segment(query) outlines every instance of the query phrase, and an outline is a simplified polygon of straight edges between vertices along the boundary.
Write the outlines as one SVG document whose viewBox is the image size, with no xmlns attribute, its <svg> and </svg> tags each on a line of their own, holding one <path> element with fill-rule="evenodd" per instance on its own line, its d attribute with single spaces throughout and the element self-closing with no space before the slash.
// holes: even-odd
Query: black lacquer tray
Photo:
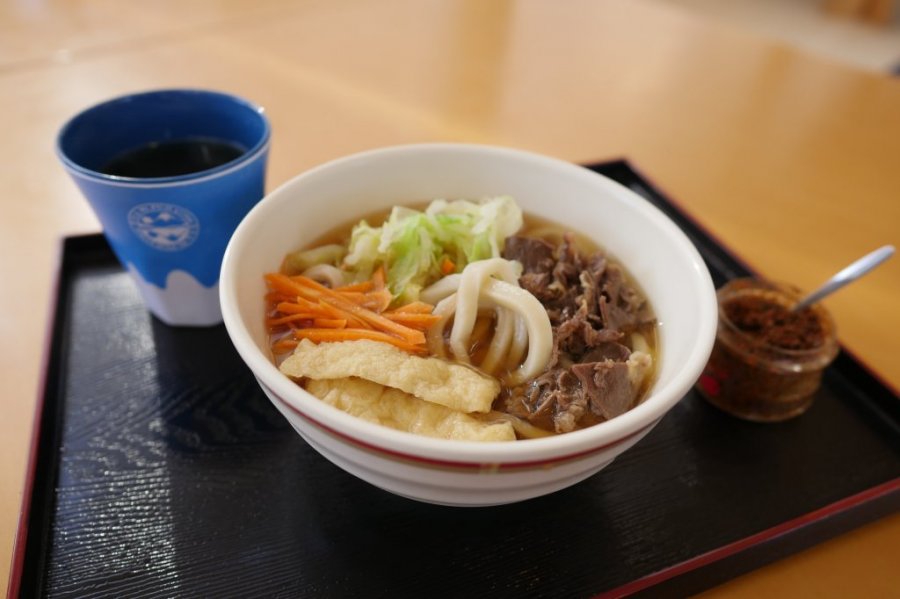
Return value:
<svg viewBox="0 0 900 599">
<path fill-rule="evenodd" d="M 720 413 L 691 392 L 647 437 L 600 473 L 570 489 L 519 504 L 490 508 L 445 508 L 418 503 L 385 493 L 341 471 L 308 447 L 266 399 L 232 348 L 224 328 L 172 329 L 150 317 L 101 235 L 64 239 L 56 308 L 48 345 L 46 372 L 10 586 L 11 595 L 66 597 L 477 597 L 582 597 L 636 593 L 679 596 L 699 591 L 900 508 L 900 399 L 845 351 L 829 369 L 813 409 L 798 419 L 778 425 L 749 424 Z M 685 230 L 703 254 L 718 285 L 749 270 L 624 161 L 593 166 L 657 204 Z"/>
</svg>

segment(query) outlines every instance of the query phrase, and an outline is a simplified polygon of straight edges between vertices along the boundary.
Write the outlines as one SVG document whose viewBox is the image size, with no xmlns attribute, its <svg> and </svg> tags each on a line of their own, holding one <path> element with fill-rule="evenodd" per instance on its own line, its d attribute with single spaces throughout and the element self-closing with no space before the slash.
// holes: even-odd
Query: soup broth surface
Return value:
<svg viewBox="0 0 900 599">
<path fill-rule="evenodd" d="M 524 213 L 524 226 L 515 236 L 536 238 L 546 241 L 556 247 L 560 245 L 568 234 L 580 254 L 585 257 L 604 252 L 603 248 L 589 237 L 548 220 Z M 648 392 L 654 380 L 658 360 L 657 349 L 657 325 L 655 318 L 650 322 L 642 323 L 620 341 L 631 351 L 639 349 L 652 357 L 652 366 L 641 384 L 632 407 L 641 402 Z M 390 209 L 371 213 L 364 217 L 331 229 L 308 245 L 294 250 L 305 250 L 329 244 L 348 245 L 352 229 L 361 219 L 376 227 L 388 218 Z M 510 371 L 490 373 L 501 381 L 501 391 L 494 402 L 492 414 L 486 415 L 487 419 L 510 412 L 509 407 L 517 398 L 529 392 L 528 383 L 515 386 L 508 384 Z M 479 356 L 485 352 L 490 341 L 496 318 L 491 311 L 480 312 L 471 338 L 470 351 L 474 363 L 480 363 Z M 530 423 L 542 430 L 544 434 L 556 434 L 552 413 L 548 412 L 545 417 L 537 416 L 530 419 Z M 627 273 L 622 262 L 613 256 L 606 254 L 607 260 L 622 269 L 627 284 L 634 288 L 642 298 L 646 297 L 637 282 Z M 607 419 L 589 410 L 579 420 L 576 429 L 589 427 Z M 643 342 L 640 348 L 634 347 L 632 341 L 634 333 L 639 335 Z M 427 206 L 426 202 L 409 204 L 413 208 L 422 210 Z M 449 325 L 445 331 L 445 341 L 449 341 Z M 648 312 L 652 315 L 652 307 L 648 306 Z"/>
</svg>

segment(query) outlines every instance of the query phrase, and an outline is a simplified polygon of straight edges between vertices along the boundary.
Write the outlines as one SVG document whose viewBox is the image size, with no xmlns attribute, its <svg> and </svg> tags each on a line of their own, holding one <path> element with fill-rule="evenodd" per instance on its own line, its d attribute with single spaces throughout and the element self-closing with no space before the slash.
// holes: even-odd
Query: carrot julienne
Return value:
<svg viewBox="0 0 900 599">
<path fill-rule="evenodd" d="M 311 302 L 297 298 L 292 298 L 294 299 L 278 302 L 275 307 L 277 311 L 288 313 L 314 312 L 320 309 L 316 302 Z"/>
<path fill-rule="evenodd" d="M 272 350 L 276 355 L 290 352 L 294 350 L 298 345 L 298 341 L 293 339 L 288 339 L 286 340 L 282 340 L 277 342 L 272 345 Z"/>
<path fill-rule="evenodd" d="M 320 300 L 346 312 L 386 332 L 390 332 L 413 344 L 425 342 L 423 333 L 395 323 L 375 312 L 361 306 L 346 298 L 341 294 L 311 279 L 300 276 L 290 277 L 289 281 L 294 284 L 299 296 L 311 300 Z M 285 275 L 276 275 L 288 279 Z"/>
<path fill-rule="evenodd" d="M 430 314 L 433 309 L 433 305 L 420 301 L 414 301 L 410 303 L 399 307 L 390 312 L 393 313 L 425 313 Z"/>
<path fill-rule="evenodd" d="M 270 309 L 265 322 L 271 332 L 286 331 L 294 338 L 283 337 L 272 342 L 272 352 L 281 353 L 292 351 L 299 339 L 308 339 L 317 343 L 322 342 L 367 339 L 389 343 L 411 353 L 425 353 L 426 347 L 424 331 L 440 318 L 431 314 L 433 305 L 418 300 L 388 311 L 393 297 L 385 285 L 383 268 L 378 268 L 369 281 L 331 289 L 303 275 L 290 276 L 280 273 L 269 273 L 264 276 L 269 289 L 266 298 Z"/>
<path fill-rule="evenodd" d="M 307 316 L 311 319 L 318 318 L 331 319 L 337 321 L 343 320 L 353 324 L 353 326 L 359 328 L 371 328 L 368 324 L 358 318 L 327 303 L 321 301 L 317 302 L 312 302 L 298 297 L 295 302 L 282 302 L 276 305 L 275 310 L 282 313 L 291 314 L 302 314 Z"/>
<path fill-rule="evenodd" d="M 347 319 L 332 319 L 318 318 L 313 320 L 313 326 L 317 328 L 323 328 L 344 329 L 347 325 Z"/>
<path fill-rule="evenodd" d="M 317 319 L 316 314 L 299 313 L 296 313 L 285 316 L 268 318 L 266 323 L 270 326 L 284 325 L 285 324 L 306 320 L 313 321 Z"/>
<path fill-rule="evenodd" d="M 374 289 L 379 291 L 385 289 L 386 284 L 385 281 L 385 274 L 383 266 L 379 266 L 379 267 L 373 274 L 373 278 L 372 278 Z"/>
<path fill-rule="evenodd" d="M 443 275 L 448 275 L 454 273 L 456 269 L 456 265 L 449 258 L 445 256 L 442 261 L 440 265 L 440 270 Z"/>
<path fill-rule="evenodd" d="M 377 312 L 382 312 L 388 308 L 393 298 L 390 292 L 386 289 L 379 290 L 368 293 L 366 298 L 361 305 Z"/>
<path fill-rule="evenodd" d="M 335 288 L 334 290 L 340 292 L 368 292 L 374 288 L 374 283 L 370 280 L 355 284 L 347 285 Z"/>
<path fill-rule="evenodd" d="M 309 328 L 305 329 L 295 329 L 292 334 L 299 339 L 309 339 L 315 342 L 344 341 L 366 339 L 388 343 L 412 353 L 422 353 L 426 351 L 425 345 L 411 344 L 392 335 L 379 331 L 367 330 L 330 329 Z"/>
<path fill-rule="evenodd" d="M 392 313 L 386 313 L 385 317 L 395 322 L 414 328 L 424 329 L 440 320 L 441 316 L 430 314 L 424 314 L 396 312 Z"/>
</svg>

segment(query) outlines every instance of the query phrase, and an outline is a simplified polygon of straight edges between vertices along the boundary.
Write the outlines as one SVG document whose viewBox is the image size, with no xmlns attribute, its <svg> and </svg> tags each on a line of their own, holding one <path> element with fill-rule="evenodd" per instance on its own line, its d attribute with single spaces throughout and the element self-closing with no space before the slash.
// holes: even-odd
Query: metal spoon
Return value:
<svg viewBox="0 0 900 599">
<path fill-rule="evenodd" d="M 840 271 L 820 287 L 800 300 L 791 310 L 798 311 L 815 303 L 853 281 L 864 275 L 886 260 L 894 254 L 895 248 L 891 245 L 886 245 L 870 253 L 854 262 Z"/>
</svg>

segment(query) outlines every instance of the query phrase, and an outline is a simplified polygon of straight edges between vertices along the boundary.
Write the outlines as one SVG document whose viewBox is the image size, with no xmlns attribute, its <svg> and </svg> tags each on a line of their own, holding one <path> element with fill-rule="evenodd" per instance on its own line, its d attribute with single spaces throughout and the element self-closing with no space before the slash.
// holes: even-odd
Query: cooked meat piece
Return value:
<svg viewBox="0 0 900 599">
<path fill-rule="evenodd" d="M 583 355 L 581 361 L 585 363 L 592 362 L 598 362 L 607 360 L 618 361 L 624 361 L 628 360 L 632 352 L 628 347 L 618 343 L 610 341 L 601 343 L 591 349 Z"/>
<path fill-rule="evenodd" d="M 548 371 L 532 381 L 526 386 L 516 388 L 505 400 L 505 411 L 513 415 L 526 420 L 538 426 L 548 430 L 552 429 L 552 413 L 555 400 L 551 395 L 556 385 L 556 379 L 561 370 L 557 369 Z"/>
<path fill-rule="evenodd" d="M 553 284 L 562 288 L 569 288 L 575 286 L 579 286 L 579 277 L 581 271 L 578 265 L 572 262 L 558 261 L 552 270 Z"/>
<path fill-rule="evenodd" d="M 646 303 L 633 287 L 627 284 L 620 266 L 614 265 L 608 265 L 605 271 L 605 276 L 601 285 L 601 292 L 599 300 L 599 308 L 603 323 L 606 328 L 628 332 L 636 329 L 639 325 L 648 321 Z"/>
<path fill-rule="evenodd" d="M 633 327 L 635 323 L 634 315 L 622 309 L 615 303 L 605 296 L 601 296 L 599 303 L 600 310 L 603 322 L 606 327 L 613 330 L 626 330 Z"/>
<path fill-rule="evenodd" d="M 587 397 L 579 388 L 579 392 L 561 395 L 556 402 L 556 410 L 553 417 L 554 429 L 557 433 L 569 432 L 575 429 L 582 418 L 587 408 Z M 568 372 L 568 376 L 572 376 L 571 372 Z"/>
<path fill-rule="evenodd" d="M 574 365 L 571 370 L 581 383 L 584 395 L 587 396 L 590 407 L 593 413 L 606 419 L 612 418 L 625 412 L 631 407 L 634 397 L 634 391 L 629 374 L 628 364 L 621 362 L 615 362 L 611 360 L 606 361 L 580 364 Z"/>
<path fill-rule="evenodd" d="M 555 262 L 553 257 L 554 249 L 553 245 L 541 239 L 512 236 L 506 239 L 502 254 L 505 259 L 518 261 L 523 265 L 524 273 L 549 273 L 553 267 Z"/>
<path fill-rule="evenodd" d="M 537 425 L 554 429 L 557 433 L 569 432 L 576 428 L 587 407 L 587 400 L 582 391 L 580 382 L 569 369 L 561 368 L 547 371 L 510 399 L 507 404 L 508 411 Z"/>
<path fill-rule="evenodd" d="M 507 411 L 540 427 L 565 432 L 619 415 L 631 408 L 643 381 L 652 363 L 648 355 L 632 351 L 622 343 L 627 334 L 654 320 L 645 301 L 628 282 L 621 267 L 609 261 L 602 251 L 585 257 L 578 252 L 573 234 L 565 234 L 557 247 L 540 240 L 517 237 L 509 238 L 504 249 L 504 257 L 521 261 L 524 269 L 519 284 L 538 298 L 547 310 L 554 332 L 554 346 L 547 371 L 525 387 L 517 389 L 505 399 Z"/>
<path fill-rule="evenodd" d="M 579 293 L 578 287 L 570 286 L 562 291 L 561 295 L 547 306 L 548 313 L 552 326 L 556 327 L 573 317 L 578 313 L 577 297 Z"/>
<path fill-rule="evenodd" d="M 563 263 L 572 265 L 575 272 L 580 272 L 583 268 L 582 259 L 577 247 L 573 233 L 568 232 L 563 235 L 563 239 L 560 245 L 556 256 L 558 263 Z"/>
<path fill-rule="evenodd" d="M 583 268 L 581 257 L 577 250 L 574 240 L 574 236 L 570 233 L 566 233 L 556 253 L 556 263 L 552 269 L 552 273 L 554 284 L 567 289 L 573 287 L 579 286 L 579 278 Z"/>
<path fill-rule="evenodd" d="M 595 347 L 606 343 L 619 341 L 623 336 L 623 332 L 603 328 L 595 329 L 583 311 L 579 311 L 554 329 L 554 341 L 557 352 L 564 352 L 573 358 L 572 360 L 578 362 L 583 361 L 583 356 Z M 626 355 L 623 359 L 628 359 Z"/>
<path fill-rule="evenodd" d="M 546 306 L 549 303 L 555 302 L 563 295 L 559 289 L 550 289 L 551 278 L 549 272 L 543 273 L 526 273 L 520 277 L 519 282 L 520 286 L 531 293 Z"/>
<path fill-rule="evenodd" d="M 590 257 L 588 261 L 587 270 L 596 282 L 603 278 L 607 265 L 607 260 L 605 254 L 602 252 L 597 252 Z"/>
<path fill-rule="evenodd" d="M 576 297 L 576 302 L 580 311 L 589 317 L 593 316 L 598 324 L 602 326 L 602 321 L 599 317 L 599 306 L 597 300 L 599 290 L 597 280 L 589 270 L 585 270 L 580 273 L 579 279 L 581 294 Z"/>
<path fill-rule="evenodd" d="M 568 432 L 581 427 L 589 409 L 591 416 L 589 422 L 604 421 L 624 413 L 632 407 L 652 363 L 649 355 L 638 352 L 631 353 L 627 348 L 616 343 L 607 343 L 591 351 L 598 355 L 603 353 L 627 358 L 621 361 L 608 358 L 568 366 L 550 369 L 525 387 L 517 389 L 506 401 L 506 411 L 543 428 L 551 428 L 558 433 Z"/>
</svg>

